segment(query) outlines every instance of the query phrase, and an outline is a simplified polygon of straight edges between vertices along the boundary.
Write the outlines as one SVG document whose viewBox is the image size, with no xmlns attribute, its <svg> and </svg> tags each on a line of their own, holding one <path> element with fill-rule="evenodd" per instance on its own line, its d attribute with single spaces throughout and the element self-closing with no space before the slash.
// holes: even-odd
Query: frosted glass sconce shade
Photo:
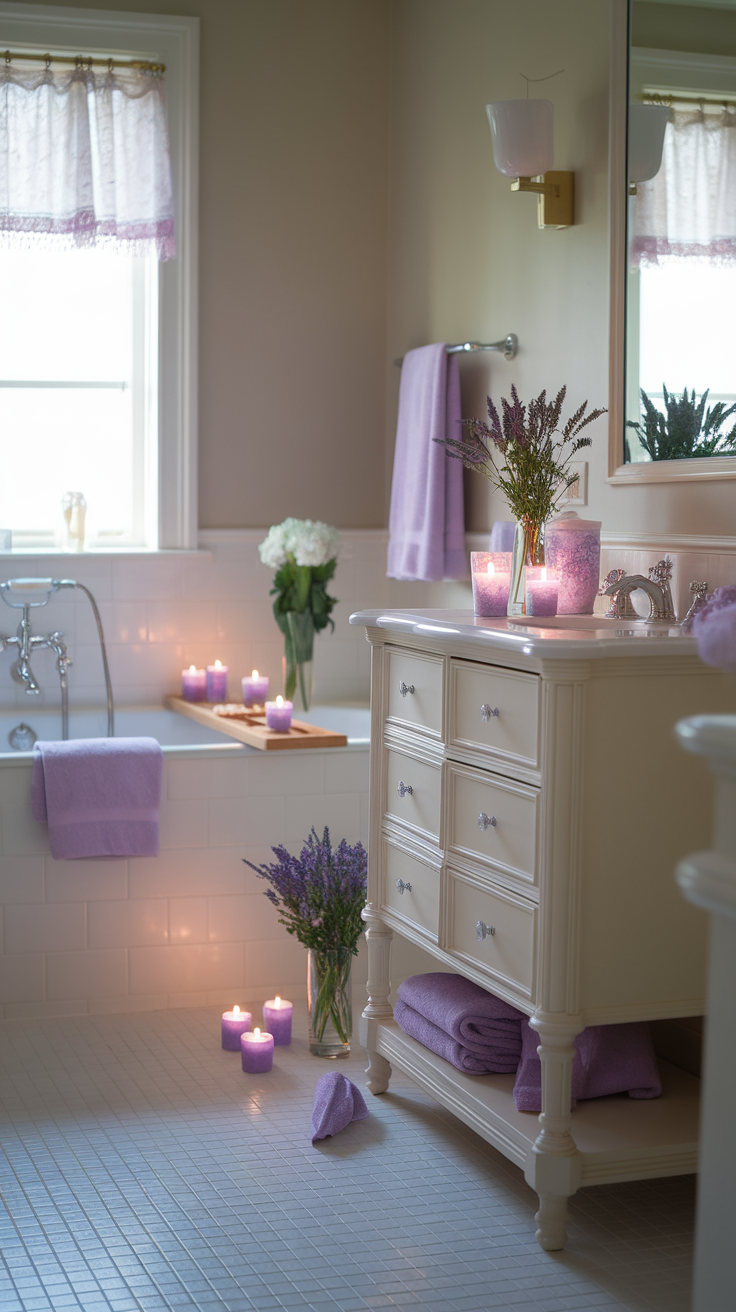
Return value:
<svg viewBox="0 0 736 1312">
<path fill-rule="evenodd" d="M 630 182 L 646 181 L 655 177 L 661 166 L 666 126 L 670 116 L 670 107 L 651 104 L 633 104 L 629 104 L 628 136 L 628 177 Z"/>
<path fill-rule="evenodd" d="M 485 106 L 491 131 L 494 162 L 498 171 L 509 177 L 531 177 L 546 173 L 553 166 L 553 106 L 550 100 L 527 99 L 493 102 Z"/>
</svg>

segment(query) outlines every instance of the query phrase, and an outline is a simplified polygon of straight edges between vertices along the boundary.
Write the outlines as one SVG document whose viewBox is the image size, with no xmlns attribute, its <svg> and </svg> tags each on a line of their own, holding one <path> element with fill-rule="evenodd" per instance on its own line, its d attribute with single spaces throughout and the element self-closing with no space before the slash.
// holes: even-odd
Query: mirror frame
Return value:
<svg viewBox="0 0 736 1312">
<path fill-rule="evenodd" d="M 607 482 L 616 485 L 633 485 L 690 481 L 728 480 L 736 478 L 736 456 L 710 457 L 675 461 L 623 463 L 623 432 L 625 423 L 627 226 L 627 189 L 626 180 L 630 6 L 630 0 L 610 0 L 611 27 L 609 113 L 609 263 L 610 279 L 609 302 L 609 461 Z"/>
</svg>

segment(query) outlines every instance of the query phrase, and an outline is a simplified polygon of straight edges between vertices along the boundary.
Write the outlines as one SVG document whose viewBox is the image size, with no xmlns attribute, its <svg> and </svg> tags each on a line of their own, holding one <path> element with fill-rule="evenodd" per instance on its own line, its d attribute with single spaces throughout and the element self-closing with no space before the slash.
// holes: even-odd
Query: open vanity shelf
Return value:
<svg viewBox="0 0 736 1312">
<path fill-rule="evenodd" d="M 444 611 L 360 612 L 351 622 L 365 624 L 372 651 L 371 798 L 368 899 L 364 914 L 369 959 L 368 1000 L 361 1023 L 361 1040 L 369 1053 L 368 1084 L 374 1095 L 387 1090 L 393 1063 L 519 1166 L 540 1198 L 537 1238 L 546 1250 L 565 1246 L 567 1198 L 581 1186 L 696 1171 L 699 1080 L 662 1061 L 663 1095 L 650 1101 L 623 1095 L 581 1102 L 571 1114 L 570 1089 L 574 1036 L 587 1026 L 701 1015 L 705 1006 L 706 920 L 683 901 L 672 877 L 678 857 L 707 843 L 710 814 L 710 781 L 673 743 L 673 726 L 684 715 L 725 709 L 729 697 L 724 678 L 698 661 L 694 641 L 675 629 L 550 631 Z M 390 943 L 395 932 L 419 945 L 443 968 L 462 974 L 528 1014 L 540 1038 L 542 1116 L 515 1111 L 512 1076 L 466 1076 L 404 1034 L 394 1022 L 390 998 Z"/>
</svg>

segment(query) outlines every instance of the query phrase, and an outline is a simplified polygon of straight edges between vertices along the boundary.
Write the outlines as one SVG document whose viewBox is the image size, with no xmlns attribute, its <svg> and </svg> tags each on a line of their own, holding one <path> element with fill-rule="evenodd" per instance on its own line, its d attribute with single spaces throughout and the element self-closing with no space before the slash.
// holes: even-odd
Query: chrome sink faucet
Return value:
<svg viewBox="0 0 736 1312">
<path fill-rule="evenodd" d="M 649 623 L 674 623 L 676 619 L 670 584 L 672 572 L 672 562 L 668 556 L 649 569 L 649 578 L 639 575 L 630 576 L 623 574 L 604 590 L 604 594 L 614 597 L 612 612 L 616 618 L 633 618 L 630 593 L 639 588 L 648 594 L 650 600 Z"/>
</svg>

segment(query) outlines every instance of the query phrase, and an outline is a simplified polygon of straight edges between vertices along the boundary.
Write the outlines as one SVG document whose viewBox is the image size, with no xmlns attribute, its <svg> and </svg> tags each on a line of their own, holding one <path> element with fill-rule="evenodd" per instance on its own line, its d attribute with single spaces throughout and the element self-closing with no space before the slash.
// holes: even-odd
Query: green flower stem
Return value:
<svg viewBox="0 0 736 1312">
<path fill-rule="evenodd" d="M 327 1023 L 330 1019 L 342 1043 L 349 1045 L 352 1033 L 352 1016 L 347 993 L 351 964 L 352 953 L 336 951 L 328 953 L 313 952 L 317 986 L 317 997 L 312 1000 L 311 1017 L 313 1031 L 317 1041 L 322 1042 Z"/>
</svg>

